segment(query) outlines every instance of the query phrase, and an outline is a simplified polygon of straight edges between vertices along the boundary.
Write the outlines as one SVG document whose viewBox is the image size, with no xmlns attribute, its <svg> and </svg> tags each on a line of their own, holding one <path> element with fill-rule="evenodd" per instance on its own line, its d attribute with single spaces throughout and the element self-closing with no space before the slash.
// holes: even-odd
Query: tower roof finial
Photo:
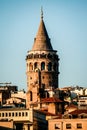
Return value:
<svg viewBox="0 0 87 130">
<path fill-rule="evenodd" d="M 41 5 L 41 19 L 43 19 L 43 7 Z"/>
</svg>

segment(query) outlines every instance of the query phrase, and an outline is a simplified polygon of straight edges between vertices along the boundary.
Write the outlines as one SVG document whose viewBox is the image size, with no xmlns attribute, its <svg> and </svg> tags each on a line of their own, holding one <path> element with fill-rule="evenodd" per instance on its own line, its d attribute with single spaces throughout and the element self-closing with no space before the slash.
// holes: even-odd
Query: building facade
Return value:
<svg viewBox="0 0 87 130">
<path fill-rule="evenodd" d="M 18 108 L 3 108 L 5 109 L 0 109 L 0 126 L 4 127 L 4 130 L 6 130 L 6 128 L 10 128 L 8 129 L 10 130 L 11 127 L 11 130 L 33 130 L 33 113 L 32 109 L 28 109 Z M 8 121 L 8 125 L 7 123 Z M 1 130 L 1 127 L 0 129 Z"/>
<path fill-rule="evenodd" d="M 48 130 L 86 130 L 87 128 L 87 119 L 52 119 L 48 121 Z"/>
</svg>

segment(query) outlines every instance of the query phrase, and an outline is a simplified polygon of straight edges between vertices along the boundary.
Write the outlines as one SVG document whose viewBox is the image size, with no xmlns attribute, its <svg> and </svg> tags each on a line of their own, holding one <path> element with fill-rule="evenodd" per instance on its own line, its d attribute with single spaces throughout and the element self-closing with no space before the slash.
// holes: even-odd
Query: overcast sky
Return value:
<svg viewBox="0 0 87 130">
<path fill-rule="evenodd" d="M 87 0 L 0 0 L 0 82 L 12 82 L 13 85 L 17 85 L 19 89 L 27 89 L 26 78 L 26 60 L 25 60 L 27 53 L 27 51 L 32 49 L 33 42 L 39 27 L 41 6 L 43 6 L 44 20 L 50 39 L 51 37 L 51 42 L 54 49 L 58 51 L 58 53 L 60 60 L 59 64 L 60 64 L 59 68 L 60 72 L 59 81 L 59 87 L 71 86 L 75 86 L 78 85 L 82 87 L 87 87 Z"/>
</svg>

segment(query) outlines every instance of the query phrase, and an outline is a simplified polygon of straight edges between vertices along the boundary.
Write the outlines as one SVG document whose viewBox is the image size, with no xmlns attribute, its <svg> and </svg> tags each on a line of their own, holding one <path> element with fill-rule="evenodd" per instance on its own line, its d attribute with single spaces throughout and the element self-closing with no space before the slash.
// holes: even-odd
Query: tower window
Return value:
<svg viewBox="0 0 87 130">
<path fill-rule="evenodd" d="M 57 71 L 57 65 L 56 62 L 53 66 L 54 71 Z"/>
<path fill-rule="evenodd" d="M 37 67 L 37 62 L 35 62 L 34 65 L 34 71 Z"/>
<path fill-rule="evenodd" d="M 32 92 L 30 90 L 30 101 L 32 101 Z"/>
<path fill-rule="evenodd" d="M 33 70 L 33 66 L 31 62 L 29 65 L 29 71 L 32 71 Z"/>
<path fill-rule="evenodd" d="M 50 61 L 48 64 L 48 71 L 52 71 L 52 63 Z"/>
<path fill-rule="evenodd" d="M 41 64 L 41 70 L 45 70 L 45 63 L 43 61 Z"/>
</svg>

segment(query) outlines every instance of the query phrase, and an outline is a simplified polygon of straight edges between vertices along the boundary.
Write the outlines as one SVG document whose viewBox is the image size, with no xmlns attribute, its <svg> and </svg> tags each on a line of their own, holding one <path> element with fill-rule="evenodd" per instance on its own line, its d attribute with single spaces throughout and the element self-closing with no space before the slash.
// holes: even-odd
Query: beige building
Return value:
<svg viewBox="0 0 87 130">
<path fill-rule="evenodd" d="M 8 120 L 10 121 L 6 120 L 0 120 L 0 130 L 13 130 L 14 129 L 14 125 L 13 120 Z"/>
<path fill-rule="evenodd" d="M 17 91 L 17 86 L 10 85 L 10 83 L 0 83 L 1 84 L 0 87 L 0 106 L 1 106 L 6 103 L 6 100 L 11 97 L 11 92 L 13 92 Z"/>
<path fill-rule="evenodd" d="M 48 121 L 48 130 L 87 130 L 87 119 L 52 119 Z"/>
<path fill-rule="evenodd" d="M 87 95 L 83 95 L 81 96 L 82 95 L 78 96 L 78 108 L 81 109 L 87 109 Z"/>
<path fill-rule="evenodd" d="M 15 130 L 33 130 L 33 110 L 31 109 L 17 108 L 3 108 L 5 109 L 0 109 L 0 126 L 4 127 L 4 130 L 6 130 L 9 126 L 9 130 L 10 130 L 10 126 L 12 130 L 14 129 Z"/>
<path fill-rule="evenodd" d="M 26 99 L 26 92 L 24 90 L 20 90 L 20 91 L 13 92 L 11 93 L 11 97 L 22 98 L 22 99 Z"/>
</svg>

